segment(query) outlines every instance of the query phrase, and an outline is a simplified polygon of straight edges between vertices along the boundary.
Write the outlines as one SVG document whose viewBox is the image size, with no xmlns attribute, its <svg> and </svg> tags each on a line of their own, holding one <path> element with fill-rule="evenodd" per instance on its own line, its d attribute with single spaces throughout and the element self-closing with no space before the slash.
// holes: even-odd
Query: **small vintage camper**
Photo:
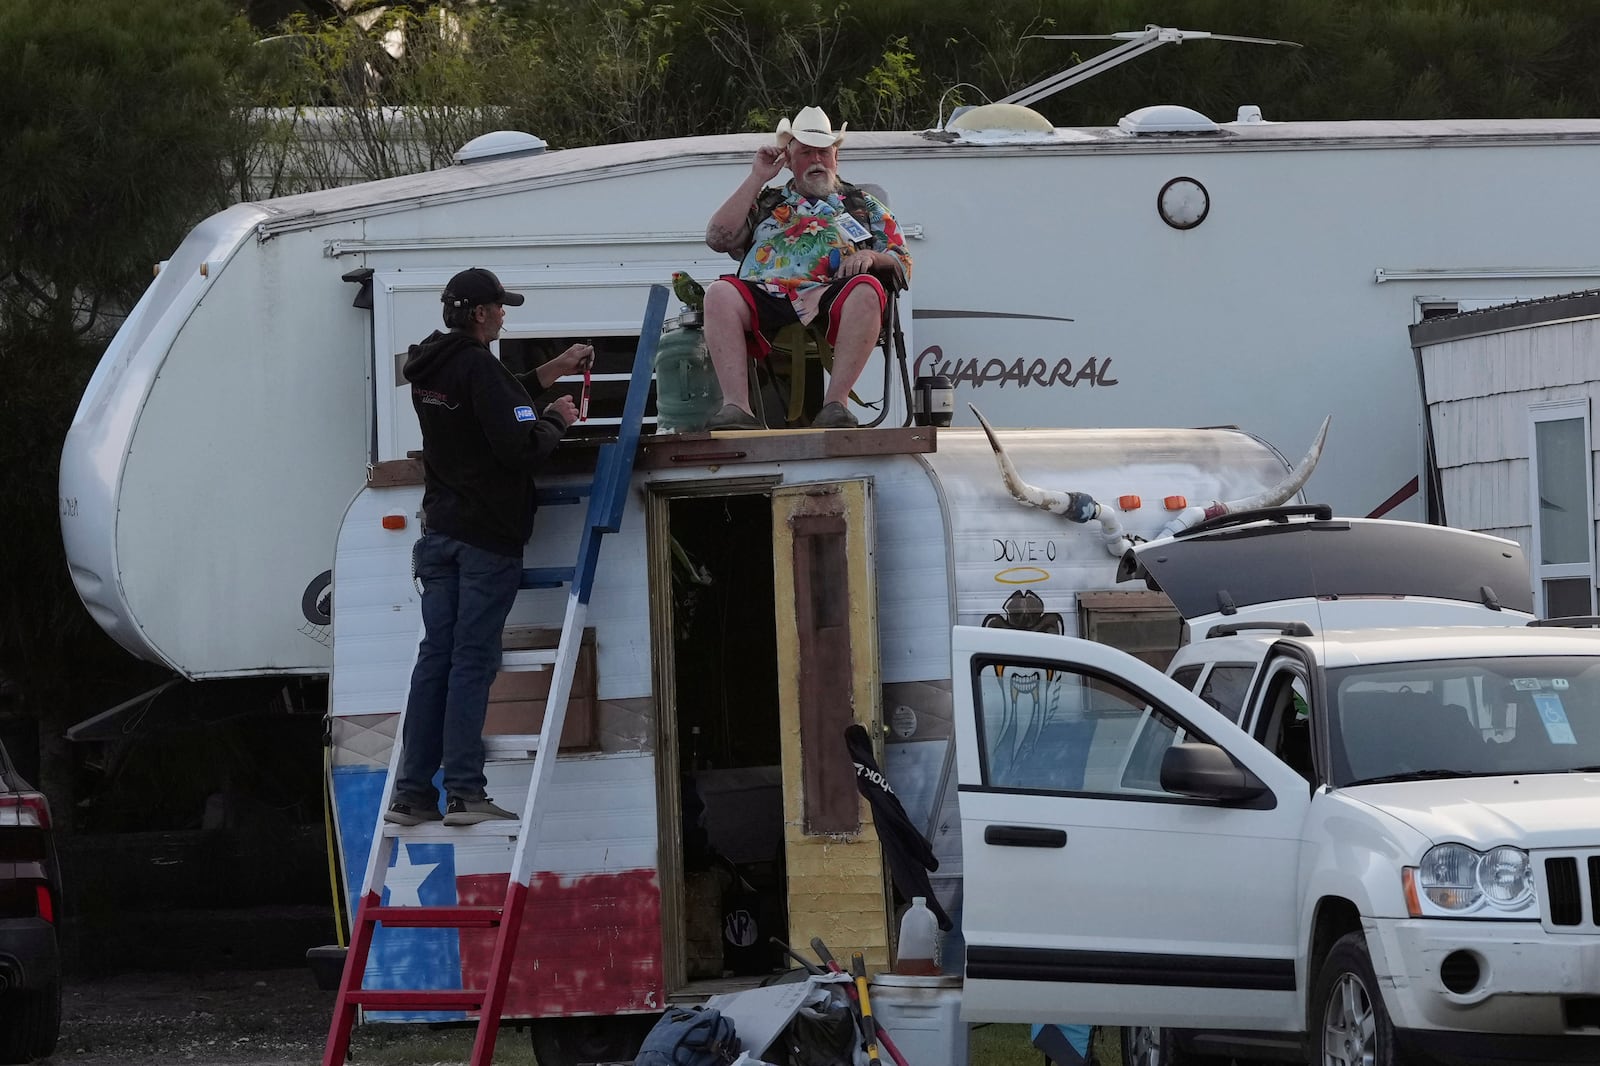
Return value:
<svg viewBox="0 0 1600 1066">
<path fill-rule="evenodd" d="M 553 771 L 504 1017 L 534 1019 L 535 1045 L 554 1062 L 632 1054 L 639 1035 L 627 1019 L 651 1019 L 672 1001 L 754 984 L 782 964 L 768 937 L 862 949 L 874 970 L 887 964 L 894 903 L 875 826 L 866 816 L 842 729 L 859 722 L 881 743 L 883 770 L 942 862 L 932 881 L 941 903 L 960 918 L 960 828 L 954 800 L 950 634 L 954 624 L 1091 636 L 1162 666 L 1180 641 L 1180 622 L 1158 592 L 1114 588 L 1117 559 L 1100 527 L 1016 503 L 980 430 L 919 428 L 661 435 L 643 444 L 620 529 L 603 546 L 559 758 Z M 334 791 L 342 856 L 352 890 L 366 864 L 418 632 L 418 598 L 408 565 L 422 493 L 415 460 L 375 464 L 340 525 L 332 582 L 336 593 L 330 704 Z M 1022 482 L 1114 502 L 1123 534 L 1152 537 L 1190 506 L 1294 491 L 1315 455 L 1293 472 L 1274 448 L 1239 430 L 1055 430 L 996 433 Z M 503 837 L 460 835 L 399 843 L 386 882 L 391 902 L 441 906 L 498 901 L 513 850 Z M 366 968 L 366 988 L 480 988 L 489 957 L 490 931 L 379 929 Z M 491 695 L 490 731 L 526 735 L 540 722 L 549 674 L 505 674 Z M 508 647 L 550 647 L 561 622 L 565 591 L 525 591 L 507 626 Z M 583 521 L 578 507 L 546 507 L 525 563 L 534 568 L 568 564 Z M 491 795 L 515 810 L 529 790 L 530 764 L 521 756 L 487 765 Z M 547 491 L 582 477 L 583 449 L 570 449 L 571 476 L 542 482 Z M 413 1012 L 379 1018 L 448 1019 L 463 1014 Z"/>
</svg>

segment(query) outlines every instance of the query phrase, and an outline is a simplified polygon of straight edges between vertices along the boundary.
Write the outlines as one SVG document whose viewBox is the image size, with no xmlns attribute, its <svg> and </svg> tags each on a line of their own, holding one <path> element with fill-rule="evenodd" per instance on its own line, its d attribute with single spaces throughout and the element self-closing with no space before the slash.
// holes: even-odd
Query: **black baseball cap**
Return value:
<svg viewBox="0 0 1600 1066">
<path fill-rule="evenodd" d="M 461 271 L 451 278 L 441 296 L 442 302 L 451 308 L 471 308 L 484 305 L 499 304 L 510 306 L 521 306 L 526 298 L 520 294 L 507 292 L 495 274 L 486 269 L 474 267 Z"/>
</svg>

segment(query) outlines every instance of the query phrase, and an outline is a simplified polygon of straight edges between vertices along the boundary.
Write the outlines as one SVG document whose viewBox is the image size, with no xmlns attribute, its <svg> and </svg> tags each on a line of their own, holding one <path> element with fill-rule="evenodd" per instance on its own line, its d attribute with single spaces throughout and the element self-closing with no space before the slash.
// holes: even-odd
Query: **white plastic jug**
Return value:
<svg viewBox="0 0 1600 1066">
<path fill-rule="evenodd" d="M 939 930 L 936 918 L 926 905 L 926 897 L 913 898 L 911 907 L 906 910 L 901 919 L 895 969 L 895 974 L 917 976 L 935 976 L 940 973 L 937 949 Z"/>
</svg>

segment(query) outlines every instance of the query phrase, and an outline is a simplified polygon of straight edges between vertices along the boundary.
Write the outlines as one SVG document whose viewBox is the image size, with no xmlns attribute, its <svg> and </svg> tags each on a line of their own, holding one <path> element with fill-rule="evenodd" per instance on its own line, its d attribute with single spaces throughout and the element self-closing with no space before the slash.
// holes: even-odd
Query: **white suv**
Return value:
<svg viewBox="0 0 1600 1066">
<path fill-rule="evenodd" d="M 1166 675 L 1103 644 L 1037 634 L 962 628 L 953 637 L 968 960 L 963 1013 L 971 1020 L 1072 1021 L 1132 1026 L 1134 1054 L 1165 1066 L 1248 1057 L 1346 1064 L 1600 1062 L 1600 632 L 1528 626 L 1527 570 L 1516 544 L 1459 530 L 1324 518 L 1233 524 L 1138 547 L 1123 569 L 1167 590 L 1192 633 Z"/>
</svg>

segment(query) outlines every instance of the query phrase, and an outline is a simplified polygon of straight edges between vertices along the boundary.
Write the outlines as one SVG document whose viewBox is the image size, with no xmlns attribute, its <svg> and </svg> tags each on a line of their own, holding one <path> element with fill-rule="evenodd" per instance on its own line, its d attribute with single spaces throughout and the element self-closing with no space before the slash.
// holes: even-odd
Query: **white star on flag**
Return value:
<svg viewBox="0 0 1600 1066">
<path fill-rule="evenodd" d="M 410 860 L 407 846 L 400 844 L 396 863 L 387 873 L 385 884 L 388 894 L 387 906 L 422 906 L 419 894 L 420 887 L 440 864 L 436 863 L 413 864 Z"/>
</svg>

